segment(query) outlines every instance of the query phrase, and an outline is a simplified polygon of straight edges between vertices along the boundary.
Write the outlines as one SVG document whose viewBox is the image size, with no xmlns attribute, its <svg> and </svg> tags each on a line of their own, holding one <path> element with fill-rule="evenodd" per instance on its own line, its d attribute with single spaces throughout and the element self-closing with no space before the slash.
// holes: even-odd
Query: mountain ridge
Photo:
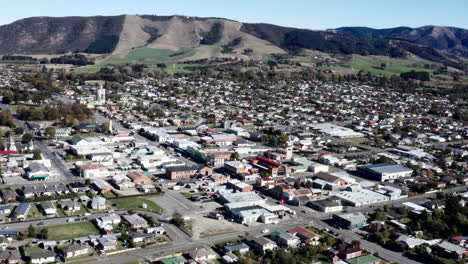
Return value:
<svg viewBox="0 0 468 264">
<path fill-rule="evenodd" d="M 66 17 L 35 17 L 22 19 L 0 27 L 0 55 L 17 54 L 53 54 L 69 52 L 80 52 L 109 54 L 116 58 L 123 58 L 133 50 L 142 47 L 161 50 L 168 50 L 176 52 L 197 49 L 202 50 L 185 61 L 215 57 L 227 57 L 245 59 L 259 58 L 266 54 L 297 53 L 303 50 L 315 50 L 327 53 L 340 54 L 378 55 L 403 58 L 412 55 L 461 69 L 466 67 L 464 61 L 453 56 L 468 57 L 468 30 L 460 28 L 450 27 L 426 26 L 418 28 L 400 27 L 385 29 L 376 29 L 365 27 L 344 27 L 328 30 L 315 30 L 286 27 L 264 23 L 244 23 L 228 19 L 212 17 L 207 18 L 178 15 L 166 16 L 144 15 L 118 15 L 120 16 Z M 218 47 L 219 51 L 207 51 L 203 46 Z"/>
</svg>

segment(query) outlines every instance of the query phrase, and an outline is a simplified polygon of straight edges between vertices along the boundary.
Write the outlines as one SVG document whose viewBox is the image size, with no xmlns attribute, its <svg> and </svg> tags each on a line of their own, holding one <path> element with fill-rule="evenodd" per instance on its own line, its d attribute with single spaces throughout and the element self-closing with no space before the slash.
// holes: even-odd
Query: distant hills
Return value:
<svg viewBox="0 0 468 264">
<path fill-rule="evenodd" d="M 179 58 L 185 61 L 212 58 L 235 57 L 245 59 L 259 59 L 266 54 L 296 54 L 303 51 L 314 50 L 326 53 L 339 54 L 378 55 L 401 58 L 414 56 L 460 69 L 466 69 L 466 60 L 459 57 L 468 57 L 468 30 L 459 28 L 431 26 L 417 28 L 401 27 L 389 29 L 375 29 L 363 27 L 346 27 L 323 31 L 318 31 L 278 26 L 277 25 L 244 23 L 221 18 L 204 18 L 180 16 L 121 15 L 117 16 L 75 17 L 36 17 L 23 19 L 7 25 L 0 26 L 0 54 L 56 54 L 70 52 L 78 52 L 108 54 L 115 58 L 124 58 L 134 50 L 144 48 L 186 53 Z"/>
</svg>

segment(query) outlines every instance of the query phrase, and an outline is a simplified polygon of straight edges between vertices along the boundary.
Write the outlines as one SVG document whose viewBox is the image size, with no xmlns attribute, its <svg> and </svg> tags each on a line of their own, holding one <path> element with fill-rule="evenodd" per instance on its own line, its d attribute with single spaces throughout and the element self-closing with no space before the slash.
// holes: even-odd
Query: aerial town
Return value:
<svg viewBox="0 0 468 264">
<path fill-rule="evenodd" d="M 186 76 L 149 76 L 133 77 L 120 84 L 97 80 L 73 82 L 63 80 L 59 73 L 49 73 L 48 78 L 63 89 L 44 97 L 39 83 L 23 77 L 30 73 L 4 68 L 0 75 L 1 103 L 1 148 L 0 263 L 156 263 L 171 264 L 194 263 L 297 263 L 411 263 L 466 263 L 468 256 L 468 143 L 468 128 L 459 115 L 465 101 L 439 95 L 406 93 L 354 82 L 295 80 L 268 82 L 242 81 Z"/>
</svg>

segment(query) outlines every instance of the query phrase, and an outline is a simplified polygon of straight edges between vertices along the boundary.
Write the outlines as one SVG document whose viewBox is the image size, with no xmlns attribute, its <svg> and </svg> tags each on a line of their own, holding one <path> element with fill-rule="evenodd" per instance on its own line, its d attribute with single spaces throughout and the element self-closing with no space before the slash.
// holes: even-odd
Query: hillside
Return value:
<svg viewBox="0 0 468 264">
<path fill-rule="evenodd" d="M 317 31 L 278 26 L 269 24 L 249 24 L 221 18 L 206 18 L 179 16 L 122 15 L 107 17 L 102 16 L 92 17 L 39 17 L 23 19 L 0 27 L 0 55 L 17 54 L 57 54 L 69 52 L 77 52 L 99 54 L 108 54 L 105 63 L 120 63 L 143 61 L 155 64 L 159 62 L 182 62 L 216 58 L 220 59 L 231 58 L 260 60 L 273 54 L 290 54 L 297 55 L 307 51 L 317 51 L 330 54 L 385 56 L 395 58 L 406 58 L 414 56 L 462 70 L 466 69 L 466 61 L 454 55 L 466 55 L 466 30 L 462 29 L 430 26 L 414 29 L 406 27 L 378 30 L 367 28 L 342 28 L 326 31 Z"/>
<path fill-rule="evenodd" d="M 401 27 L 385 29 L 376 29 L 364 27 L 345 27 L 334 29 L 328 31 L 353 36 L 362 39 L 372 39 L 381 38 L 398 39 L 410 41 L 414 43 L 445 51 L 452 54 L 461 56 L 468 57 L 468 30 L 460 28 L 436 26 L 425 26 L 417 28 Z"/>
</svg>

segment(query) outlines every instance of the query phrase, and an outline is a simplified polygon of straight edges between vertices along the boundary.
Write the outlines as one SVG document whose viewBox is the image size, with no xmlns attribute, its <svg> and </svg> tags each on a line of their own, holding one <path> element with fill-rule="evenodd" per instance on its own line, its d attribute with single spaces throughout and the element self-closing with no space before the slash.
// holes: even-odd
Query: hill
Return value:
<svg viewBox="0 0 468 264">
<path fill-rule="evenodd" d="M 108 54 L 106 63 L 122 63 L 135 61 L 168 62 L 196 61 L 215 58 L 220 59 L 231 58 L 260 60 L 274 54 L 288 54 L 296 55 L 309 51 L 318 51 L 323 53 L 348 55 L 355 54 L 365 56 L 372 55 L 399 58 L 416 57 L 464 70 L 466 61 L 455 55 L 466 56 L 466 30 L 462 29 L 430 26 L 416 29 L 404 27 L 380 30 L 368 28 L 342 28 L 325 31 L 317 31 L 264 24 L 243 23 L 221 18 L 206 18 L 179 16 L 121 15 L 123 16 L 69 17 L 37 17 L 20 20 L 8 25 L 0 26 L 0 55 L 17 54 L 29 55 L 34 54 L 57 54 L 69 52 L 75 52 L 99 54 Z"/>
<path fill-rule="evenodd" d="M 418 28 L 400 27 L 385 29 L 376 29 L 364 27 L 343 27 L 335 29 L 329 31 L 341 34 L 353 36 L 362 39 L 374 39 L 379 38 L 398 39 L 410 41 L 414 43 L 445 51 L 452 54 L 461 56 L 468 57 L 468 30 L 454 27 L 430 26 L 424 26 Z"/>
</svg>

